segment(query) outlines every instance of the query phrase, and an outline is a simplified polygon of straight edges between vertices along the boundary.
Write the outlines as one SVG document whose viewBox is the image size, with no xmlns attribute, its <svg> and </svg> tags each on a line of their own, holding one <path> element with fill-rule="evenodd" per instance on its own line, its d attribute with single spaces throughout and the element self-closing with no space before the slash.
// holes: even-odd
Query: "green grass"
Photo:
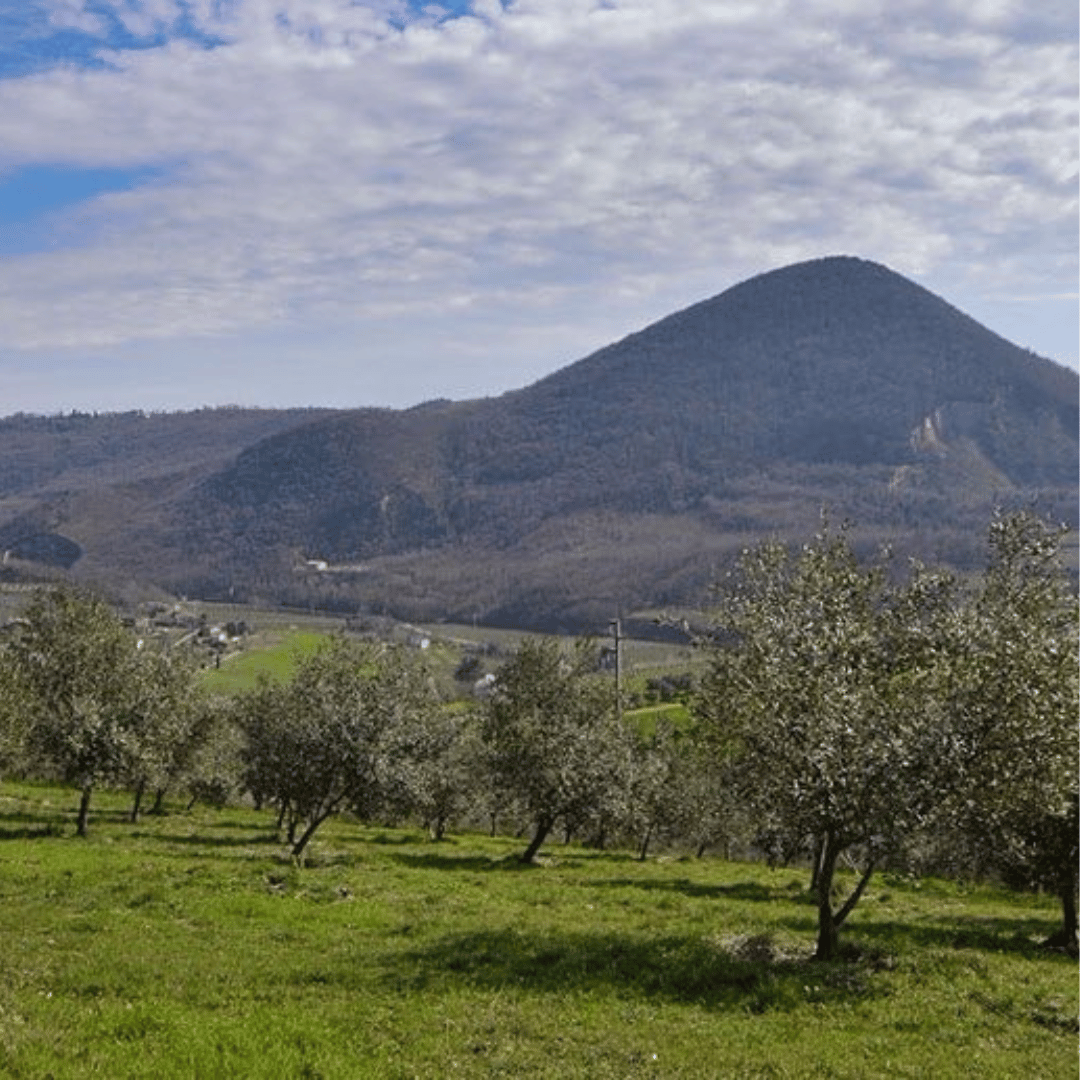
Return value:
<svg viewBox="0 0 1080 1080">
<path fill-rule="evenodd" d="M 203 676 L 204 685 L 210 692 L 228 695 L 252 689 L 256 686 L 261 676 L 277 681 L 287 681 L 293 676 L 298 658 L 311 654 L 329 639 L 327 634 L 307 630 L 289 629 L 279 633 L 263 635 L 251 642 L 248 648 L 225 657 L 220 667 L 208 670 Z"/>
<path fill-rule="evenodd" d="M 691 717 L 688 707 L 679 703 L 665 703 L 663 704 L 651 705 L 629 710 L 625 714 L 627 720 L 635 725 L 644 736 L 650 737 L 654 734 L 658 724 L 663 721 L 677 730 L 685 730 L 691 726 Z"/>
<path fill-rule="evenodd" d="M 1064 1078 L 1077 1076 L 1076 965 L 1033 945 L 1055 927 L 1056 911 L 1051 900 L 935 881 L 878 879 L 850 920 L 843 963 L 811 963 L 814 917 L 803 873 L 709 860 L 660 859 L 640 864 L 628 855 L 553 845 L 539 868 L 515 862 L 520 841 L 469 835 L 436 846 L 412 830 L 363 828 L 343 820 L 326 823 L 306 868 L 295 866 L 270 834 L 270 817 L 245 810 L 179 812 L 131 826 L 121 820 L 126 799 L 101 795 L 88 841 L 73 837 L 74 795 L 54 789 L 6 784 L 0 794 L 0 1075 L 7 1077 L 549 1077 L 553 1078 L 778 1077 Z"/>
<path fill-rule="evenodd" d="M 296 652 L 307 653 L 331 635 L 346 631 L 345 617 L 311 612 L 200 602 L 190 604 L 192 612 L 205 615 L 212 624 L 245 621 L 254 631 L 241 652 L 228 653 L 220 668 L 206 674 L 207 686 L 216 692 L 230 694 L 253 688 L 260 673 L 279 680 L 291 676 Z M 471 644 L 494 645 L 505 654 L 517 648 L 524 637 L 535 636 L 525 631 L 462 624 L 428 623 L 419 627 L 433 641 L 428 656 L 439 677 L 453 688 L 452 673 Z M 627 690 L 643 694 L 648 676 L 687 671 L 700 666 L 700 657 L 687 645 L 623 639 L 624 682 Z M 412 624 L 398 623 L 386 629 L 394 640 L 405 641 L 413 629 Z M 502 659 L 485 657 L 483 671 L 496 670 Z M 609 638 L 596 641 L 610 644 Z M 5 597 L 0 592 L 0 605 Z"/>
</svg>

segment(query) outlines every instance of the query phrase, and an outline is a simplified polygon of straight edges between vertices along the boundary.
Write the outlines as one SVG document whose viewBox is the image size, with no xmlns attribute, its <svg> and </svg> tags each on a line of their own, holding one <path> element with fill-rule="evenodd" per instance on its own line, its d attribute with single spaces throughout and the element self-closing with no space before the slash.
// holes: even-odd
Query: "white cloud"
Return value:
<svg viewBox="0 0 1080 1080">
<path fill-rule="evenodd" d="M 160 164 L 167 178 L 131 192 L 100 197 L 77 210 L 78 247 L 7 258 L 0 268 L 0 347 L 29 350 L 121 347 L 126 342 L 380 319 L 488 309 L 499 322 L 514 305 L 568 320 L 599 304 L 633 321 L 666 297 L 697 298 L 771 265 L 828 252 L 850 251 L 918 275 L 952 275 L 996 291 L 1062 291 L 1076 276 L 1076 12 L 1048 3 L 1036 24 L 1019 2 L 776 0 L 721 4 L 711 0 L 484 0 L 467 18 L 407 17 L 403 4 L 312 0 L 144 0 L 110 5 L 129 32 L 143 37 L 189 26 L 226 42 L 211 50 L 178 36 L 161 48 L 103 52 L 110 66 L 96 70 L 59 69 L 0 82 L 0 170 L 39 160 L 81 166 Z M 52 0 L 53 21 L 103 34 L 102 6 Z"/>
<path fill-rule="evenodd" d="M 104 32 L 105 24 L 99 15 L 87 10 L 84 0 L 47 0 L 44 11 L 49 25 L 58 29 L 67 29 L 78 30 L 93 35 L 98 35 Z"/>
</svg>

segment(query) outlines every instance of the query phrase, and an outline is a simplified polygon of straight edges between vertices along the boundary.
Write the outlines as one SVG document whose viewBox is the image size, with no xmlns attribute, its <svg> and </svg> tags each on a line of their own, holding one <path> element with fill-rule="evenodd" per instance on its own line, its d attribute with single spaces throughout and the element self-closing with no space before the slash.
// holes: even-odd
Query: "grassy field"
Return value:
<svg viewBox="0 0 1080 1080">
<path fill-rule="evenodd" d="M 213 623 L 244 620 L 256 629 L 240 650 L 225 655 L 219 668 L 208 669 L 204 677 L 205 685 L 214 693 L 231 694 L 254 688 L 260 675 L 279 680 L 290 678 L 298 657 L 309 654 L 332 635 L 345 631 L 345 621 L 328 616 L 221 605 L 196 605 Z M 467 695 L 472 683 L 455 685 L 452 674 L 471 646 L 482 644 L 506 653 L 516 648 L 527 634 L 521 631 L 447 624 L 413 627 L 398 623 L 389 636 L 403 642 L 412 635 L 423 634 L 430 638 L 427 661 L 449 694 Z M 627 639 L 623 645 L 624 684 L 628 692 L 643 694 L 647 677 L 687 671 L 700 664 L 700 658 L 687 646 Z M 502 661 L 498 656 L 483 658 L 483 672 L 495 671 Z M 675 710 L 679 722 L 685 720 L 685 711 Z M 672 710 L 662 708 L 655 711 L 657 717 Z"/>
<path fill-rule="evenodd" d="M 292 628 L 263 634 L 245 650 L 232 653 L 225 657 L 220 667 L 207 670 L 203 677 L 204 684 L 212 693 L 233 694 L 255 688 L 261 675 L 276 681 L 288 681 L 294 672 L 298 658 L 314 653 L 328 639 L 328 635 L 314 631 Z"/>
<path fill-rule="evenodd" d="M 941 882 L 878 879 L 852 918 L 845 961 L 827 965 L 809 962 L 815 920 L 803 873 L 712 860 L 660 859 L 638 864 L 631 856 L 554 845 L 538 868 L 517 864 L 518 841 L 469 835 L 436 846 L 412 830 L 363 828 L 342 819 L 326 824 L 304 869 L 292 864 L 270 832 L 270 817 L 247 810 L 197 810 L 126 825 L 121 797 L 100 796 L 89 840 L 73 838 L 73 793 L 5 783 L 0 792 L 0 1071 L 3 1077 L 315 1077 L 334 1078 L 549 1077 L 553 1078 L 778 1077 L 1064 1078 L 1077 1076 L 1077 976 L 1075 964 L 1033 946 L 1056 922 L 1052 901 Z"/>
</svg>

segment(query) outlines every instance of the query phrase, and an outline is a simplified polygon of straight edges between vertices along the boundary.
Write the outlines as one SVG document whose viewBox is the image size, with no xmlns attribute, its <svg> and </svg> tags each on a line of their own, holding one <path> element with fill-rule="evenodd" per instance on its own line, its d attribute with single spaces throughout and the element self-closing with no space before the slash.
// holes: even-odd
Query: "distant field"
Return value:
<svg viewBox="0 0 1080 1080">
<path fill-rule="evenodd" d="M 804 873 L 710 859 L 662 858 L 640 863 L 628 854 L 552 844 L 537 868 L 516 862 L 521 841 L 469 834 L 435 845 L 410 828 L 369 828 L 340 819 L 326 823 L 305 869 L 293 864 L 271 831 L 273 814 L 241 809 L 180 811 L 133 826 L 123 821 L 127 798 L 101 795 L 85 842 L 72 836 L 76 794 L 54 788 L 2 784 L 0 802 L 0 1076 L 34 1078 L 325 1078 L 329 1080 L 524 1077 L 576 1080 L 903 1078 L 927 1080 L 1075 1080 L 1077 1073 L 1077 965 L 1034 946 L 1056 926 L 1053 900 L 934 880 L 875 879 L 844 933 L 846 958 L 830 965 L 811 962 L 815 916 Z"/>
<path fill-rule="evenodd" d="M 196 604 L 189 605 L 216 624 L 244 621 L 254 632 L 244 641 L 243 648 L 224 657 L 220 668 L 206 672 L 205 685 L 214 692 L 229 694 L 253 688 L 261 675 L 274 679 L 288 679 L 298 657 L 310 653 L 331 635 L 346 632 L 346 619 L 319 613 L 250 608 L 241 605 Z M 388 622 L 382 629 L 391 638 L 402 642 L 418 636 L 429 639 L 428 659 L 448 688 L 452 688 L 452 674 L 463 656 L 476 646 L 494 649 L 494 655 L 483 657 L 483 671 L 494 671 L 505 654 L 513 650 L 527 634 L 523 631 L 457 624 L 424 624 L 415 626 Z M 630 639 L 623 639 L 624 684 L 629 692 L 643 692 L 647 677 L 691 670 L 701 661 L 688 646 Z M 598 643 L 612 645 L 611 639 L 598 639 Z M 455 690 L 462 694 L 469 688 L 459 685 Z"/>
<path fill-rule="evenodd" d="M 647 672 L 651 674 L 667 669 L 686 670 L 696 662 L 694 650 L 687 644 L 676 644 L 628 638 L 623 639 L 623 658 L 627 672 Z M 524 637 L 533 636 L 526 631 L 460 624 L 427 624 L 423 626 L 432 636 L 444 640 L 466 643 L 491 643 L 506 649 L 513 649 Z M 597 644 L 612 646 L 613 638 L 600 636 L 593 639 Z"/>
<path fill-rule="evenodd" d="M 219 668 L 208 670 L 204 676 L 204 684 L 212 693 L 231 694 L 255 688 L 261 676 L 278 681 L 287 681 L 292 676 L 298 659 L 315 651 L 327 638 L 326 634 L 308 630 L 289 630 L 281 634 L 263 634 L 242 651 L 235 652 L 224 657 Z"/>
</svg>

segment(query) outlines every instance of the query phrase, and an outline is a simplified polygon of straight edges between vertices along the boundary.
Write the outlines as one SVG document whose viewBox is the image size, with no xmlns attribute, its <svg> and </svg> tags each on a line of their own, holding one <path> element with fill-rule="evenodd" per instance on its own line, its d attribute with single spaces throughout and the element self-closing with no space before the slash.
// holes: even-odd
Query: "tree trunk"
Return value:
<svg viewBox="0 0 1080 1080">
<path fill-rule="evenodd" d="M 831 894 L 836 863 L 841 849 L 831 835 L 827 834 L 824 838 L 821 857 L 816 878 L 818 909 L 818 937 L 814 960 L 829 961 L 835 956 L 838 944 L 838 926 L 833 915 Z"/>
<path fill-rule="evenodd" d="M 648 850 L 652 837 L 654 829 L 653 823 L 650 823 L 644 834 L 639 851 L 638 861 L 643 863 L 646 859 Z"/>
<path fill-rule="evenodd" d="M 815 841 L 812 856 L 812 862 L 811 879 L 809 888 L 811 892 L 816 892 L 817 888 L 822 858 L 824 853 L 824 837 L 818 837 Z"/>
<path fill-rule="evenodd" d="M 1062 926 L 1042 944 L 1047 948 L 1061 949 L 1069 955 L 1075 957 L 1080 955 L 1080 927 L 1078 927 L 1077 884 L 1076 866 L 1070 866 L 1062 875 L 1059 881 L 1058 891 L 1062 906 Z"/>
<path fill-rule="evenodd" d="M 133 825 L 139 821 L 140 810 L 146 786 L 146 781 L 140 781 L 136 786 L 133 796 L 133 801 L 129 816 L 129 820 Z"/>
<path fill-rule="evenodd" d="M 151 815 L 159 816 L 164 814 L 164 800 L 167 792 L 167 788 L 163 787 L 156 790 L 154 803 L 150 811 Z"/>
<path fill-rule="evenodd" d="M 537 823 L 536 831 L 532 840 L 521 857 L 522 862 L 531 864 L 554 824 L 551 820 L 543 819 Z"/>
<path fill-rule="evenodd" d="M 841 908 L 833 918 L 837 928 L 843 924 L 860 899 L 874 871 L 876 863 L 874 858 L 868 855 L 868 863 L 856 887 Z"/>
<path fill-rule="evenodd" d="M 293 844 L 292 853 L 294 858 L 300 857 L 309 841 L 319 826 L 338 809 L 344 799 L 344 794 L 330 800 L 318 811 L 314 813 L 307 827 L 299 838 L 295 838 L 298 821 L 296 815 L 290 816 L 289 829 L 289 842 Z"/>
<path fill-rule="evenodd" d="M 309 824 L 300 837 L 294 841 L 291 853 L 294 858 L 300 858 L 309 841 L 319 826 L 329 814 L 315 817 Z M 295 833 L 295 823 L 292 823 L 292 832 Z M 290 841 L 293 842 L 293 836 L 290 834 Z"/>
<path fill-rule="evenodd" d="M 92 793 L 92 785 L 88 783 L 83 786 L 81 795 L 77 821 L 77 836 L 85 838 L 88 834 L 88 823 L 89 811 Z"/>
</svg>

